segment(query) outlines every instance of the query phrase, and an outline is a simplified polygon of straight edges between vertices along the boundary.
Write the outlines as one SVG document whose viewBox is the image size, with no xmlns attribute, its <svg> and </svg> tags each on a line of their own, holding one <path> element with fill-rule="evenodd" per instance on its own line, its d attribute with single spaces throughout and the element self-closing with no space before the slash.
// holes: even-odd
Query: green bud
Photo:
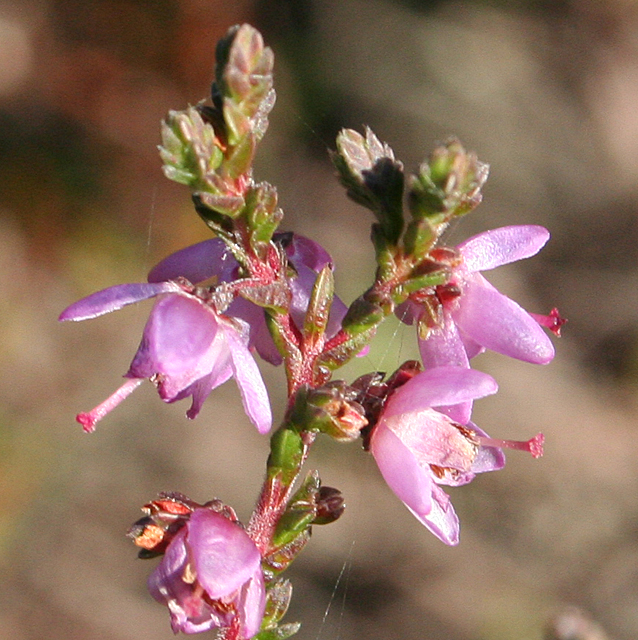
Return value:
<svg viewBox="0 0 638 640">
<path fill-rule="evenodd" d="M 418 175 L 411 177 L 409 182 L 408 199 L 410 210 L 414 219 L 419 220 L 427 217 L 433 227 L 439 227 L 448 223 L 452 217 L 465 215 L 477 206 L 482 200 L 481 189 L 487 178 L 489 169 L 488 165 L 479 161 L 475 154 L 466 152 L 458 139 L 449 139 L 445 145 L 437 147 L 431 155 L 429 162 L 421 165 Z"/>
<path fill-rule="evenodd" d="M 351 441 L 357 438 L 361 430 L 367 423 L 360 406 L 354 401 L 355 393 L 343 380 L 333 381 L 314 389 L 303 386 L 298 390 L 290 416 L 290 422 L 299 430 L 323 433 L 330 436 L 339 441 Z"/>
<path fill-rule="evenodd" d="M 396 245 L 403 229 L 403 197 L 404 183 L 403 164 L 395 160 L 393 152 L 387 144 L 382 144 L 370 129 L 366 128 L 364 137 L 354 130 L 344 129 L 337 136 L 337 151 L 331 155 L 342 184 L 346 187 L 349 198 L 373 211 L 378 220 L 385 237 L 390 244 Z"/>
<path fill-rule="evenodd" d="M 262 35 L 250 25 L 245 24 L 239 27 L 233 27 L 218 45 L 217 50 L 216 85 L 213 90 L 214 95 L 218 95 L 223 103 L 224 118 L 228 126 L 228 141 L 231 146 L 237 146 L 250 131 L 255 135 L 255 144 L 266 131 L 268 113 L 274 104 L 273 78 L 272 74 L 274 59 L 273 51 L 264 45 Z"/>
<path fill-rule="evenodd" d="M 185 111 L 170 111 L 166 119 L 161 125 L 162 144 L 159 148 L 161 158 L 164 164 L 164 173 L 170 179 L 189 186 L 195 190 L 212 191 L 217 193 L 217 188 L 209 184 L 209 176 L 215 172 L 221 164 L 223 158 L 223 154 L 213 128 L 210 124 L 204 122 L 196 108 L 191 107 Z"/>
<path fill-rule="evenodd" d="M 283 216 L 282 210 L 277 206 L 278 198 L 276 188 L 268 183 L 262 182 L 248 189 L 246 196 L 246 205 L 244 213 L 251 236 L 251 243 L 254 248 L 259 243 L 269 243 Z"/>
</svg>

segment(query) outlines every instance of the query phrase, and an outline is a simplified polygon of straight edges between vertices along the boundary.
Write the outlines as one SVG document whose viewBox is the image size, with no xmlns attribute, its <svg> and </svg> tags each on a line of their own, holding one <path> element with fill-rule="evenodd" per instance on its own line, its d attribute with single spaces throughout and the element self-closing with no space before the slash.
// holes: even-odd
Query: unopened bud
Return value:
<svg viewBox="0 0 638 640">
<path fill-rule="evenodd" d="M 335 488 L 326 486 L 322 486 L 319 490 L 316 500 L 316 515 L 314 520 L 314 524 L 328 524 L 337 520 L 343 514 L 346 506 L 341 492 Z"/>
</svg>

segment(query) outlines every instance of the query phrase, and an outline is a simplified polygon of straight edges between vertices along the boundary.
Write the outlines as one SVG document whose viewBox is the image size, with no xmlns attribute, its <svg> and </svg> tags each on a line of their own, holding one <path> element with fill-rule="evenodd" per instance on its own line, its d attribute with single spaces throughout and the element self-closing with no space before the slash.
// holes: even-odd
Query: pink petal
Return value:
<svg viewBox="0 0 638 640">
<path fill-rule="evenodd" d="M 222 334 L 218 336 L 218 323 L 215 314 L 196 299 L 184 296 L 167 296 L 157 302 L 148 319 L 140 346 L 127 373 L 127 377 L 149 378 L 156 374 L 162 374 L 159 382 L 162 399 L 170 400 L 188 386 L 209 373 L 217 360 L 228 354 Z"/>
<path fill-rule="evenodd" d="M 424 470 L 418 463 L 410 451 L 390 429 L 382 422 L 375 427 L 371 440 L 370 450 L 374 457 L 385 481 L 398 498 L 420 519 L 428 514 L 431 508 L 431 493 L 433 484 L 429 471 Z"/>
<path fill-rule="evenodd" d="M 207 509 L 196 509 L 191 516 L 188 527 L 188 544 L 196 572 L 198 582 L 203 586 L 210 598 L 217 599 L 231 595 L 255 575 L 261 560 L 258 549 L 243 529 L 220 514 Z"/>
<path fill-rule="evenodd" d="M 469 361 L 465 345 L 449 312 L 444 312 L 444 324 L 431 330 L 426 340 L 419 340 L 419 348 L 423 364 L 426 369 L 442 366 L 454 366 L 469 369 Z M 445 407 L 439 406 L 439 410 L 463 425 L 470 419 L 472 408 L 472 400 Z"/>
<path fill-rule="evenodd" d="M 554 349 L 550 339 L 534 319 L 516 303 L 499 292 L 493 287 L 479 274 L 472 274 L 466 281 L 460 304 L 452 312 L 452 317 L 462 331 L 476 342 L 493 351 L 531 363 L 545 364 L 551 361 L 554 356 Z"/>
<path fill-rule="evenodd" d="M 241 396 L 244 410 L 259 432 L 263 434 L 267 433 L 272 425 L 272 414 L 268 394 L 259 369 L 243 338 L 233 326 L 221 324 L 231 355 L 231 365 Z"/>
<path fill-rule="evenodd" d="M 241 319 L 249 326 L 250 338 L 249 343 L 251 348 L 255 349 L 261 358 L 273 365 L 278 366 L 284 361 L 275 344 L 266 323 L 264 309 L 241 297 L 237 297 L 225 313 L 232 317 Z"/>
<path fill-rule="evenodd" d="M 487 270 L 535 255 L 546 243 L 551 235 L 544 227 L 533 225 L 523 225 L 519 226 L 508 226 L 495 229 L 476 235 L 457 246 L 463 258 L 464 265 L 470 272 Z"/>
<path fill-rule="evenodd" d="M 262 570 L 258 567 L 253 576 L 243 587 L 239 605 L 239 615 L 242 622 L 241 627 L 242 634 L 246 638 L 251 638 L 259 632 L 264 614 L 266 600 L 265 593 L 265 585 Z"/>
<path fill-rule="evenodd" d="M 450 313 L 446 311 L 443 317 L 443 326 L 432 328 L 426 340 L 419 340 L 419 348 L 423 365 L 427 369 L 444 366 L 453 366 L 463 368 L 469 368 L 469 362 L 465 347 Z"/>
<path fill-rule="evenodd" d="M 219 238 L 213 238 L 185 248 L 170 255 L 157 264 L 148 274 L 148 282 L 159 282 L 173 280 L 179 277 L 184 277 L 192 283 L 202 282 L 213 276 L 217 276 L 222 281 L 232 280 L 232 273 L 239 265 L 225 243 Z"/>
<path fill-rule="evenodd" d="M 432 492 L 432 507 L 430 513 L 425 516 L 421 517 L 416 513 L 413 514 L 437 537 L 446 544 L 451 545 L 457 545 L 459 541 L 459 521 L 448 495 L 439 487 L 433 483 Z"/>
<path fill-rule="evenodd" d="M 505 465 L 506 460 L 503 452 L 499 447 L 481 446 L 472 466 L 472 473 L 480 473 L 494 471 L 502 469 Z M 487 437 L 487 433 L 472 423 L 469 423 L 468 426 L 480 436 Z"/>
<path fill-rule="evenodd" d="M 383 414 L 382 421 L 412 454 L 421 467 L 427 468 L 431 465 L 454 469 L 463 472 L 470 472 L 476 456 L 477 447 L 460 432 L 453 421 L 443 414 L 433 409 L 425 409 L 420 411 L 401 414 L 388 418 Z"/>
<path fill-rule="evenodd" d="M 419 411 L 432 407 L 455 405 L 496 393 L 498 387 L 494 379 L 487 374 L 471 369 L 466 369 L 458 367 L 439 367 L 423 371 L 410 380 L 396 391 L 390 398 L 384 410 L 384 416 L 388 418 L 395 415 Z"/>
<path fill-rule="evenodd" d="M 292 239 L 285 247 L 286 253 L 289 259 L 297 269 L 301 263 L 317 273 L 322 270 L 325 265 L 332 263 L 332 258 L 324 248 L 318 243 L 304 236 L 293 234 Z M 283 238 L 286 234 L 276 234 L 274 239 Z"/>
<path fill-rule="evenodd" d="M 59 316 L 59 320 L 63 321 L 70 320 L 77 321 L 94 318 L 119 309 L 125 306 L 166 293 L 181 293 L 181 289 L 177 284 L 169 282 L 163 282 L 153 284 L 141 283 L 117 285 L 97 292 L 74 303 L 65 309 Z"/>
</svg>

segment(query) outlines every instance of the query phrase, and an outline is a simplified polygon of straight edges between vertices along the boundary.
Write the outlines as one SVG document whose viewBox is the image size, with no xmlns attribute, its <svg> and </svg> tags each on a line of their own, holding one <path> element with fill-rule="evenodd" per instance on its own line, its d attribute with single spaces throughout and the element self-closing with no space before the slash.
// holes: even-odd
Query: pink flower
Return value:
<svg viewBox="0 0 638 640">
<path fill-rule="evenodd" d="M 82 320 L 95 317 L 145 299 L 160 296 L 149 316 L 139 348 L 126 375 L 129 380 L 104 402 L 90 412 L 79 414 L 77 418 L 87 432 L 93 431 L 96 423 L 124 399 L 147 377 L 154 382 L 162 399 L 168 403 L 192 396 L 192 405 L 187 414 L 189 418 L 194 418 L 211 391 L 231 377 L 237 381 L 246 414 L 261 433 L 268 432 L 272 424 L 272 416 L 266 388 L 258 368 L 249 349 L 248 327 L 243 321 L 221 314 L 185 286 L 174 282 L 118 285 L 93 294 L 71 305 L 60 315 L 60 320 Z"/>
<path fill-rule="evenodd" d="M 149 591 L 156 600 L 168 606 L 173 631 L 188 634 L 231 627 L 238 628 L 240 637 L 246 639 L 253 637 L 260 629 L 265 607 L 265 588 L 259 551 L 251 539 L 242 528 L 219 513 L 206 508 L 199 508 L 194 510 L 185 526 L 178 532 L 170 543 L 160 563 L 148 579 Z"/>
<path fill-rule="evenodd" d="M 494 288 L 479 272 L 490 269 L 535 255 L 549 239 L 549 232 L 541 226 L 509 226 L 488 231 L 477 235 L 457 246 L 460 262 L 453 272 L 450 282 L 435 289 L 436 303 L 442 307 L 440 323 L 433 327 L 426 339 L 418 341 L 424 367 L 451 365 L 469 367 L 469 359 L 488 349 L 529 363 L 546 364 L 554 357 L 554 347 L 540 325 L 548 325 L 542 316 L 532 316 L 517 304 Z M 399 314 L 404 313 L 404 321 L 410 323 L 423 312 L 411 301 L 400 308 Z"/>
<path fill-rule="evenodd" d="M 214 277 L 219 282 L 230 282 L 237 278 L 239 265 L 223 241 L 217 237 L 188 247 L 168 256 L 152 269 L 148 277 L 149 282 L 162 282 L 182 277 L 195 284 Z M 303 236 L 290 233 L 276 233 L 273 240 L 284 247 L 288 259 L 297 275 L 289 281 L 292 296 L 290 310 L 291 317 L 298 328 L 302 329 L 310 296 L 317 274 L 328 264 L 333 264 L 330 255 L 317 243 Z M 264 360 L 274 365 L 281 364 L 282 358 L 274 343 L 266 325 L 263 308 L 238 296 L 227 310 L 227 315 L 242 319 L 247 323 L 250 333 L 250 344 Z M 339 297 L 334 297 L 327 329 L 328 338 L 339 330 L 347 309 Z"/>
<path fill-rule="evenodd" d="M 81 320 L 93 318 L 145 299 L 160 296 L 149 317 L 140 346 L 126 375 L 130 379 L 105 401 L 89 412 L 79 414 L 77 418 L 87 432 L 93 431 L 97 422 L 129 395 L 146 377 L 154 382 L 162 399 L 169 403 L 192 396 L 192 407 L 186 412 L 189 418 L 196 417 L 210 392 L 233 376 L 237 382 L 246 414 L 261 433 L 268 432 L 272 424 L 272 416 L 266 388 L 250 350 L 254 348 L 264 359 L 273 364 L 281 364 L 281 357 L 268 331 L 262 308 L 242 298 L 237 298 L 223 314 L 218 313 L 190 287 L 176 282 L 184 279 L 194 284 L 213 278 L 219 283 L 231 282 L 238 277 L 239 265 L 226 244 L 218 237 L 186 248 L 168 256 L 151 270 L 148 277 L 149 283 L 118 285 L 93 294 L 71 305 L 60 316 L 60 320 Z M 303 320 L 317 272 L 332 260 L 320 245 L 304 237 L 291 234 L 276 234 L 275 239 L 283 245 L 290 261 L 297 273 L 290 281 L 292 296 L 290 314 L 299 327 L 303 327 Z M 329 335 L 335 334 L 346 311 L 345 305 L 335 297 L 328 327 Z"/>
<path fill-rule="evenodd" d="M 395 391 L 388 400 L 371 435 L 370 449 L 385 480 L 392 490 L 420 522 L 446 544 L 455 545 L 459 539 L 459 522 L 449 498 L 439 485 L 459 486 L 468 483 L 479 473 L 501 469 L 504 465 L 505 459 L 500 447 L 528 450 L 536 457 L 542 454 L 542 434 L 526 443 L 490 439 L 486 434 L 467 419 L 462 424 L 456 419 L 465 413 L 466 402 L 497 392 L 496 382 L 488 375 L 474 370 L 457 367 L 438 367 L 423 371 Z"/>
</svg>

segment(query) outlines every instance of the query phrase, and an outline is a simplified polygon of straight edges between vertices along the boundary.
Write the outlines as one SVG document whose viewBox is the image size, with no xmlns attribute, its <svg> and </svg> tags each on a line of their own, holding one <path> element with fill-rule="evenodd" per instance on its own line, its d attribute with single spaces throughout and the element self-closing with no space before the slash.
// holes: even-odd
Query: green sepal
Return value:
<svg viewBox="0 0 638 640">
<path fill-rule="evenodd" d="M 267 581 L 271 580 L 286 569 L 294 560 L 303 549 L 309 541 L 311 537 L 311 528 L 308 527 L 298 535 L 289 543 L 276 549 L 263 558 L 262 563 L 262 570 Z"/>
<path fill-rule="evenodd" d="M 261 307 L 271 310 L 275 313 L 286 313 L 290 306 L 291 298 L 290 288 L 284 282 L 276 281 L 271 284 L 244 288 L 240 292 L 241 296 L 246 299 Z"/>
<path fill-rule="evenodd" d="M 313 344 L 324 335 L 329 319 L 329 315 L 334 295 L 334 277 L 332 269 L 330 265 L 325 265 L 317 276 L 312 290 L 305 317 L 303 332 L 305 340 Z"/>
<path fill-rule="evenodd" d="M 350 306 L 345 316 L 342 321 L 342 328 L 350 335 L 355 335 L 367 331 L 379 325 L 383 320 L 385 316 L 384 311 L 380 305 L 370 301 L 363 297 L 358 297 Z"/>
<path fill-rule="evenodd" d="M 193 203 L 198 214 L 211 230 L 218 236 L 230 241 L 234 239 L 232 233 L 232 222 L 229 217 L 211 208 L 202 201 L 202 194 L 196 193 L 192 197 Z"/>
<path fill-rule="evenodd" d="M 288 623 L 280 625 L 273 629 L 268 629 L 260 632 L 251 639 L 253 640 L 285 640 L 291 637 L 297 633 L 301 627 L 301 623 L 296 622 L 294 623 Z"/>
<path fill-rule="evenodd" d="M 262 620 L 262 627 L 264 630 L 275 629 L 278 623 L 287 612 L 292 595 L 293 588 L 289 580 L 285 579 L 275 579 L 267 586 L 265 611 Z"/>
<path fill-rule="evenodd" d="M 394 246 L 398 243 L 404 225 L 403 214 L 404 173 L 402 163 L 395 160 L 393 151 L 387 144 L 381 143 L 371 130 L 366 127 L 364 136 L 353 130 L 345 129 L 338 134 L 336 143 L 337 151 L 331 155 L 342 183 L 346 188 L 349 197 L 374 213 L 388 242 Z"/>
<path fill-rule="evenodd" d="M 266 323 L 272 338 L 280 354 L 292 363 L 299 361 L 301 357 L 301 354 L 298 348 L 289 341 L 284 338 L 281 334 L 281 328 L 278 321 L 276 313 L 271 313 L 266 311 L 265 315 Z"/>
<path fill-rule="evenodd" d="M 376 332 L 377 324 L 366 330 L 348 337 L 344 342 L 333 348 L 321 354 L 317 361 L 317 367 L 323 366 L 330 370 L 335 370 L 343 365 L 357 355 L 365 347 L 370 343 Z"/>
<path fill-rule="evenodd" d="M 270 442 L 271 449 L 267 464 L 269 476 L 273 477 L 281 472 L 284 484 L 294 479 L 302 462 L 305 448 L 300 433 L 290 428 L 279 428 L 272 436 Z"/>
<path fill-rule="evenodd" d="M 220 193 L 216 194 L 207 192 L 197 191 L 194 193 L 207 208 L 220 214 L 232 218 L 238 217 L 244 209 L 245 203 L 242 197 L 237 195 Z"/>
<path fill-rule="evenodd" d="M 407 227 L 403 239 L 405 255 L 414 257 L 417 260 L 427 255 L 430 250 L 435 246 L 438 236 L 429 219 L 419 219 L 410 221 Z"/>
<path fill-rule="evenodd" d="M 250 174 L 256 151 L 256 142 L 255 137 L 251 131 L 248 131 L 239 141 L 237 145 L 231 148 L 230 152 L 227 156 L 223 166 L 225 171 L 230 178 L 235 179 L 245 174 Z"/>
<path fill-rule="evenodd" d="M 406 295 L 426 288 L 444 284 L 449 280 L 450 274 L 449 269 L 444 268 L 440 268 L 437 270 L 432 272 L 414 276 L 409 278 L 402 284 L 400 288 Z"/>
<path fill-rule="evenodd" d="M 320 486 L 319 474 L 315 471 L 309 472 L 301 486 L 292 498 L 284 513 L 278 522 L 272 540 L 273 546 L 280 547 L 289 544 L 308 529 L 316 517 L 316 499 Z"/>
</svg>

